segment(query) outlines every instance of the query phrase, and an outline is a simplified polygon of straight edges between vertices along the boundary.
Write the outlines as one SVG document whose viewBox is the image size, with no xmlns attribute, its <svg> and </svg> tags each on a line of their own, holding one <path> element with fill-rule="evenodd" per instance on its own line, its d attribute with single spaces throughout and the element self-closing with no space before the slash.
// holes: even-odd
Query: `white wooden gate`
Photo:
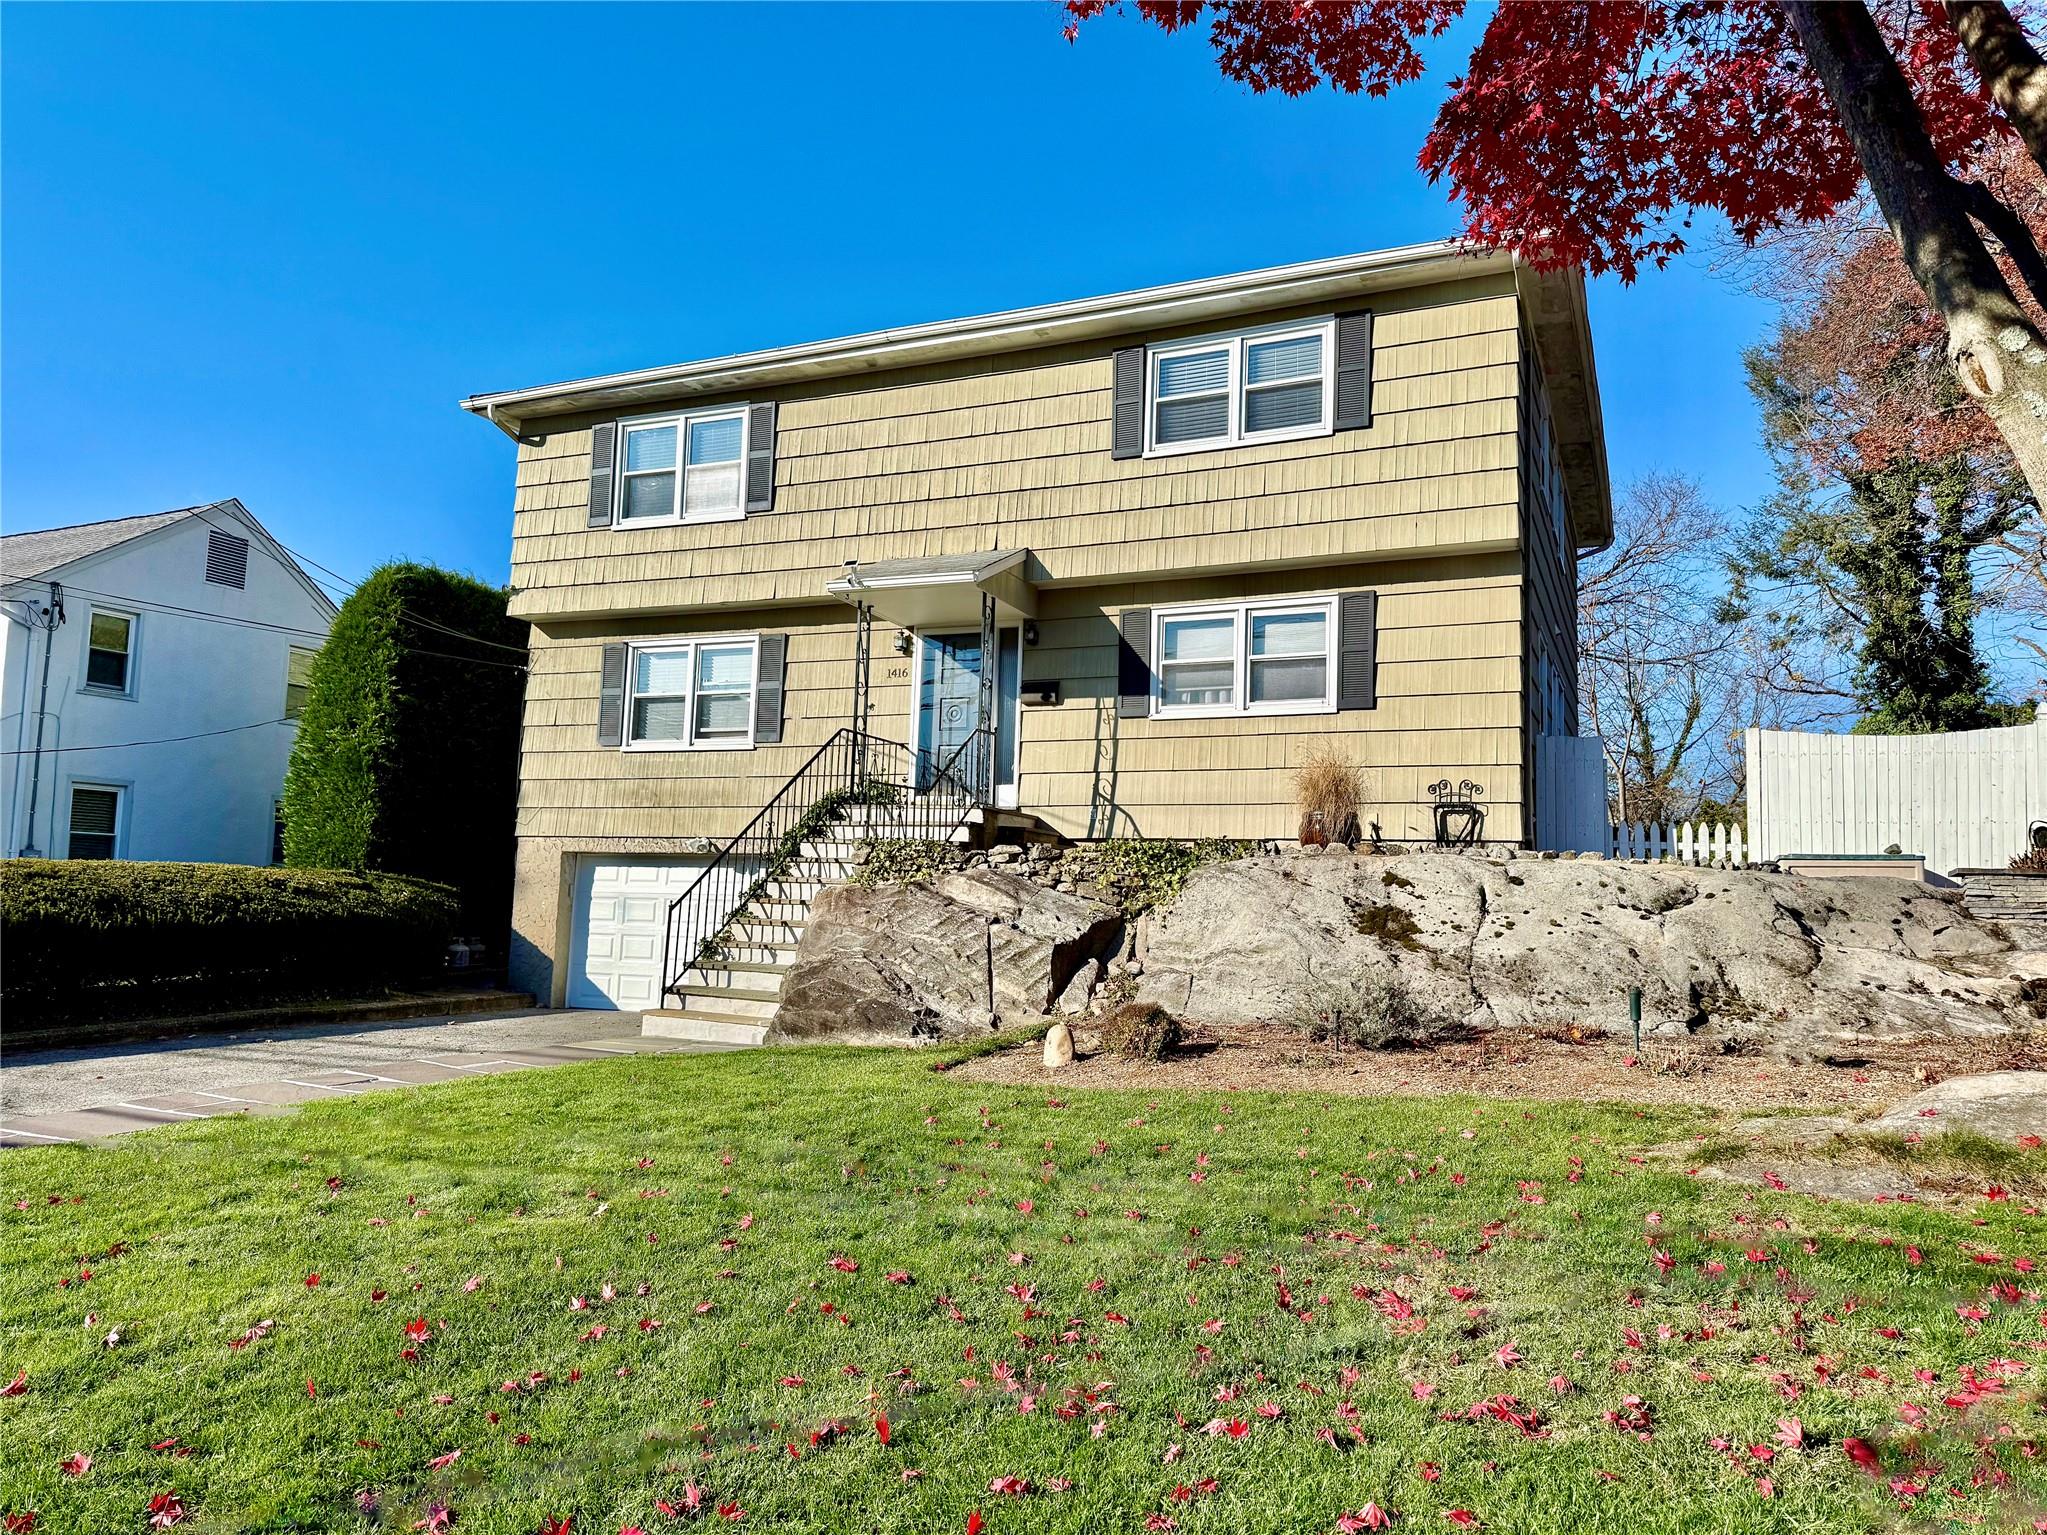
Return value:
<svg viewBox="0 0 2047 1535">
<path fill-rule="evenodd" d="M 1945 874 L 1967 867 L 2001 868 L 2024 848 L 2030 822 L 2047 818 L 2047 721 L 2026 726 L 1914 736 L 1856 736 L 1750 729 L 1746 735 L 1748 826 L 1753 856 L 1759 861 L 1800 854 L 1878 854 L 1895 845 L 1904 853 L 1922 855 L 1929 871 Z"/>
</svg>

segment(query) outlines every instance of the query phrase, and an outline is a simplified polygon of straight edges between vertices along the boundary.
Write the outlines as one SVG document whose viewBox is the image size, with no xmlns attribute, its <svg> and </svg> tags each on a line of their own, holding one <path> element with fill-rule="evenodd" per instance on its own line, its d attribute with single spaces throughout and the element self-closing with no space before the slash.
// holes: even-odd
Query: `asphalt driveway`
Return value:
<svg viewBox="0 0 2047 1535">
<path fill-rule="evenodd" d="M 189 1036 L 172 1040 L 18 1052 L 0 1046 L 0 1145 L 30 1145 L 89 1138 L 224 1112 L 272 1110 L 280 1105 L 395 1086 L 649 1051 L 715 1048 L 640 1037 L 636 1013 L 529 1010 L 511 1013 Z"/>
</svg>

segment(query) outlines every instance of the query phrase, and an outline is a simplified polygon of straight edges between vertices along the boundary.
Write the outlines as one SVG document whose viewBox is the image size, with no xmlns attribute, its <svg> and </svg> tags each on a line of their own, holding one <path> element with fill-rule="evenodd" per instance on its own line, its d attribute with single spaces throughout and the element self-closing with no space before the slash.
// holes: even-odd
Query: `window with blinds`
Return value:
<svg viewBox="0 0 2047 1535">
<path fill-rule="evenodd" d="M 1335 598 L 1319 598 L 1155 610 L 1153 617 L 1154 686 L 1152 712 L 1155 716 L 1322 712 L 1335 709 Z"/>
<path fill-rule="evenodd" d="M 1218 337 L 1156 345 L 1147 351 L 1146 452 L 1160 454 L 1325 434 L 1332 430 L 1333 318 Z"/>
<path fill-rule="evenodd" d="M 293 645 L 288 648 L 284 717 L 294 721 L 301 716 L 310 695 L 312 666 L 317 652 L 310 648 Z"/>
<path fill-rule="evenodd" d="M 242 589 L 246 587 L 249 541 L 245 538 L 215 530 L 209 533 L 208 551 L 205 578 L 206 582 Z"/>
<path fill-rule="evenodd" d="M 116 857 L 124 788 L 117 786 L 74 783 L 71 788 L 68 839 L 68 858 L 111 860 Z"/>
<path fill-rule="evenodd" d="M 747 452 L 747 421 L 745 409 L 722 409 L 717 411 L 621 422 L 618 524 L 641 525 L 735 518 L 743 515 L 744 468 Z"/>
<path fill-rule="evenodd" d="M 757 637 L 738 639 L 710 639 L 688 642 L 655 642 L 633 647 L 627 672 L 626 747 L 648 749 L 747 747 L 752 744 L 759 649 Z"/>
</svg>

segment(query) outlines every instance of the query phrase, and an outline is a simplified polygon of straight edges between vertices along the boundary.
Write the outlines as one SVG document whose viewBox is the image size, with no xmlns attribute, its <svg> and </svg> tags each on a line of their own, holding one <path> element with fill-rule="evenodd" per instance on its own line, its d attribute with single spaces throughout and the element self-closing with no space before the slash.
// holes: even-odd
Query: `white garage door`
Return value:
<svg viewBox="0 0 2047 1535">
<path fill-rule="evenodd" d="M 645 1010 L 661 1006 L 664 929 L 669 904 L 694 884 L 708 861 L 586 857 L 579 860 L 574 895 L 574 921 L 566 1003 L 577 1008 Z"/>
</svg>

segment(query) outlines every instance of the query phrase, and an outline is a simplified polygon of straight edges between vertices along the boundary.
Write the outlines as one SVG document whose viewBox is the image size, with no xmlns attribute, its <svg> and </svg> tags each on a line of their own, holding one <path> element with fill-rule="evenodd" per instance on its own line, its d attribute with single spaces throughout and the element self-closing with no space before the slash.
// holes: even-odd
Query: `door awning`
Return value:
<svg viewBox="0 0 2047 1535">
<path fill-rule="evenodd" d="M 1029 550 L 1019 549 L 868 562 L 848 562 L 847 573 L 826 583 L 826 593 L 850 604 L 867 603 L 879 619 L 902 628 L 979 627 L 983 593 L 994 597 L 998 622 L 1016 622 L 1037 616 L 1036 589 L 1024 572 Z"/>
</svg>

